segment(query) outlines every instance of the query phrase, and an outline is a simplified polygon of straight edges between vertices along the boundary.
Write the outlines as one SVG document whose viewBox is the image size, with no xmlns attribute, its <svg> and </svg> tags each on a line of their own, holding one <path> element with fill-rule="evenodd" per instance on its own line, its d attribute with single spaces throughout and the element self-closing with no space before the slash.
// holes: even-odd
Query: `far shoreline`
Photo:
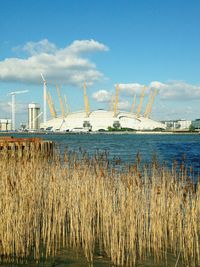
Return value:
<svg viewBox="0 0 200 267">
<path fill-rule="evenodd" d="M 85 132 L 60 132 L 38 131 L 14 131 L 7 131 L 9 132 L 0 131 L 0 135 L 6 136 L 5 135 L 9 136 L 16 135 L 91 135 L 95 134 L 122 135 L 126 134 L 131 135 L 200 135 L 200 131 L 193 132 L 187 131 L 113 131 Z"/>
</svg>

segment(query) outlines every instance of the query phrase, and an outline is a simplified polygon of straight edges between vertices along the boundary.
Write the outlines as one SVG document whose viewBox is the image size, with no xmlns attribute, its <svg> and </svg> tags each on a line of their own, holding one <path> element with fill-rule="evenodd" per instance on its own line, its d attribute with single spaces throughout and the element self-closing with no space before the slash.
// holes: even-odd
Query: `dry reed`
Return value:
<svg viewBox="0 0 200 267">
<path fill-rule="evenodd" d="M 88 261 L 92 263 L 94 254 L 98 249 L 98 253 L 109 257 L 114 265 L 129 266 L 135 266 L 138 260 L 145 261 L 149 256 L 153 256 L 156 261 L 167 260 L 168 253 L 172 253 L 186 266 L 194 267 L 200 265 L 200 185 L 195 186 L 188 177 L 184 165 L 179 171 L 176 163 L 171 170 L 163 166 L 159 166 L 155 159 L 150 166 L 141 166 L 139 155 L 136 163 L 126 167 L 123 171 L 118 170 L 109 164 L 106 153 L 102 154 L 96 154 L 92 159 L 83 153 L 79 155 L 67 152 L 62 159 L 58 153 L 53 160 L 44 159 L 37 153 L 30 155 L 24 153 L 23 157 L 14 153 L 8 156 L 1 151 L 0 156 L 0 251 L 1 261 L 18 261 L 33 258 L 38 261 L 42 258 L 54 256 L 63 248 L 69 247 L 75 249 L 82 249 Z"/>
</svg>

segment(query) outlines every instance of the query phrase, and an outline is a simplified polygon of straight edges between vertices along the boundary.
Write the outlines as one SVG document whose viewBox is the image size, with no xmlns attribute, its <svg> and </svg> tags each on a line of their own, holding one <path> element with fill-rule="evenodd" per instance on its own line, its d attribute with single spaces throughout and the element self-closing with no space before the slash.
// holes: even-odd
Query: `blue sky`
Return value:
<svg viewBox="0 0 200 267">
<path fill-rule="evenodd" d="M 27 104 L 31 102 L 39 102 L 42 106 L 42 83 L 40 75 L 41 70 L 48 81 L 48 88 L 53 96 L 59 114 L 59 105 L 54 84 L 60 84 L 62 95 L 66 94 L 72 111 L 83 109 L 83 97 L 82 84 L 85 79 L 87 83 L 91 109 L 108 108 L 115 90 L 113 86 L 117 83 L 121 84 L 120 91 L 120 108 L 129 110 L 135 93 L 137 94 L 137 103 L 139 103 L 139 96 L 144 84 L 147 86 L 143 109 L 144 112 L 150 90 L 158 89 L 158 94 L 156 98 L 152 113 L 152 117 L 156 119 L 184 118 L 189 119 L 200 117 L 199 101 L 200 100 L 200 1 L 178 0 L 141 0 L 135 1 L 103 0 L 99 1 L 85 0 L 34 1 L 18 0 L 0 0 L 0 118 L 10 117 L 10 110 L 8 93 L 15 90 L 28 89 L 29 93 L 17 96 L 17 121 L 27 121 Z"/>
</svg>

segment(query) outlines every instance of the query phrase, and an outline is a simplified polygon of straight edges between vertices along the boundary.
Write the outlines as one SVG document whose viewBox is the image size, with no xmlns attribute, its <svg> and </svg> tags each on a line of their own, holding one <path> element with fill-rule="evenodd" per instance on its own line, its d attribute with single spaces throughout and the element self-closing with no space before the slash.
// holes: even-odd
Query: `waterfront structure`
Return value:
<svg viewBox="0 0 200 267">
<path fill-rule="evenodd" d="M 108 111 L 101 109 L 99 110 L 91 111 L 90 113 L 86 113 L 82 111 L 78 112 L 74 112 L 69 114 L 63 118 L 62 116 L 48 120 L 45 124 L 41 122 L 41 128 L 53 131 L 70 131 L 75 132 L 102 131 L 106 131 L 110 129 L 118 130 L 122 129 L 143 130 L 147 130 L 164 129 L 167 127 L 162 123 L 143 116 L 138 117 L 137 115 L 129 112 L 122 111 L 118 111 L 114 117 L 113 115 L 113 111 Z"/>
<path fill-rule="evenodd" d="M 41 113 L 40 112 L 40 105 L 36 103 L 32 103 L 28 105 L 28 126 L 29 130 L 38 130 L 40 127 L 40 121 L 39 123 Z"/>
<path fill-rule="evenodd" d="M 163 122 L 168 130 L 189 130 L 190 127 L 192 122 L 191 120 L 179 119 L 181 120 L 171 120 L 165 121 Z"/>
<path fill-rule="evenodd" d="M 12 123 L 11 119 L 0 119 L 0 131 L 11 131 L 12 127 Z"/>
<path fill-rule="evenodd" d="M 52 119 L 43 122 L 40 126 L 41 129 L 55 131 L 59 131 L 66 132 L 64 131 L 81 132 L 95 131 L 120 130 L 161 130 L 167 128 L 163 123 L 150 119 L 150 115 L 154 101 L 157 91 L 151 91 L 147 105 L 144 115 L 141 114 L 142 107 L 144 95 L 145 95 L 146 88 L 145 85 L 141 93 L 138 106 L 136 111 L 134 112 L 135 105 L 136 99 L 135 95 L 133 101 L 130 112 L 124 111 L 120 111 L 118 107 L 119 105 L 119 94 L 120 88 L 119 84 L 116 84 L 116 93 L 113 105 L 113 110 L 108 111 L 106 110 L 100 109 L 92 111 L 90 110 L 89 99 L 87 93 L 86 86 L 86 82 L 84 82 L 83 89 L 84 106 L 85 110 L 84 111 L 72 112 L 71 114 L 69 110 L 66 105 L 66 112 L 65 110 L 60 91 L 58 87 L 57 88 L 61 111 L 62 115 L 58 116 L 54 105 L 54 102 L 49 92 L 46 92 L 47 96 L 47 101 Z M 44 78 L 43 78 L 45 90 L 46 90 L 46 82 Z"/>
<path fill-rule="evenodd" d="M 194 122 L 193 120 L 191 125 L 193 129 L 194 128 L 196 130 L 200 130 L 200 119 L 196 119 Z"/>
<path fill-rule="evenodd" d="M 47 141 L 40 138 L 19 138 L 7 136 L 1 136 L 0 139 L 0 153 L 2 152 L 6 152 L 7 156 L 9 157 L 12 155 L 16 155 L 14 156 L 19 158 L 28 156 L 28 157 L 32 155 L 36 156 L 37 155 L 42 155 L 46 157 L 52 156 L 53 154 L 54 145 L 52 141 Z"/>
<path fill-rule="evenodd" d="M 189 130 L 190 127 L 192 122 L 191 120 L 187 120 L 181 119 L 183 120 L 179 120 L 178 122 L 180 126 L 180 129 L 183 130 Z"/>
</svg>

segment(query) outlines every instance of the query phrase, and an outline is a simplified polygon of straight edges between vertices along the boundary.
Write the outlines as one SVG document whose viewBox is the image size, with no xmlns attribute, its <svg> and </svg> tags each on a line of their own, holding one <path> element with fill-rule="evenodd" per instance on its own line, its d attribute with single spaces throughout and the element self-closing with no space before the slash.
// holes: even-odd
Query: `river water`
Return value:
<svg viewBox="0 0 200 267">
<path fill-rule="evenodd" d="M 71 151 L 79 152 L 80 149 L 87 151 L 91 156 L 98 151 L 101 152 L 107 151 L 109 154 L 109 158 L 120 157 L 123 163 L 130 163 L 135 161 L 137 153 L 139 152 L 144 163 L 152 161 L 151 160 L 155 154 L 160 163 L 165 162 L 170 168 L 174 160 L 180 163 L 184 156 L 187 167 L 193 166 L 194 174 L 194 179 L 196 180 L 200 172 L 200 135 L 196 134 L 103 134 L 43 134 L 23 134 L 11 134 L 16 137 L 38 137 L 54 141 L 63 153 L 66 148 Z M 14 264 L 0 264 L 0 267 L 26 266 L 39 267 L 48 267 L 52 266 L 62 267 L 66 266 L 75 267 L 84 267 L 89 266 L 82 254 L 76 255 L 70 251 L 64 251 L 54 259 L 48 261 L 37 265 L 35 263 L 21 264 L 20 265 Z M 110 267 L 112 266 L 107 259 L 104 259 L 96 257 L 94 260 L 94 267 Z M 149 267 L 167 266 L 165 264 L 154 264 L 151 259 L 144 264 L 138 264 L 138 266 Z M 167 265 L 170 267 L 175 266 L 177 260 L 173 257 L 169 257 L 169 261 Z M 178 264 L 177 266 L 182 266 Z"/>
<path fill-rule="evenodd" d="M 193 166 L 194 174 L 196 180 L 200 172 L 200 134 L 108 134 L 104 133 L 100 134 L 28 134 L 19 134 L 15 134 L 16 137 L 38 137 L 54 141 L 58 146 L 62 152 L 67 148 L 68 150 L 77 152 L 81 149 L 87 151 L 91 156 L 98 151 L 103 152 L 107 151 L 110 159 L 119 156 L 123 163 L 130 163 L 135 161 L 137 153 L 139 152 L 143 163 L 147 163 L 151 161 L 152 157 L 156 155 L 157 159 L 161 163 L 165 162 L 170 168 L 175 159 L 179 164 L 184 157 L 187 167 Z"/>
</svg>

